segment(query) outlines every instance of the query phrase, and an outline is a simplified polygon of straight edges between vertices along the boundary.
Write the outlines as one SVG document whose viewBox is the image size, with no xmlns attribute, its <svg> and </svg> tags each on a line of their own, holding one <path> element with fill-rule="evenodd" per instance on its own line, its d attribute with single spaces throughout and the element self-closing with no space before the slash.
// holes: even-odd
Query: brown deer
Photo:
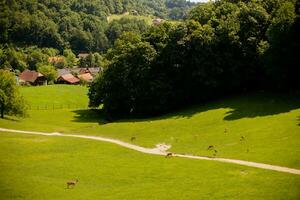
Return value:
<svg viewBox="0 0 300 200">
<path fill-rule="evenodd" d="M 173 153 L 169 152 L 168 152 L 165 157 L 165 158 L 169 158 L 173 156 Z"/>
<path fill-rule="evenodd" d="M 70 180 L 66 182 L 67 186 L 67 188 L 70 188 L 70 186 L 76 187 L 74 186 L 80 181 L 77 179 L 75 180 Z"/>
<path fill-rule="evenodd" d="M 136 137 L 132 136 L 134 137 L 131 137 L 130 141 L 131 139 L 131 143 L 132 142 L 136 140 Z"/>
<path fill-rule="evenodd" d="M 207 150 L 211 150 L 215 148 L 214 147 L 213 145 L 210 145 Z"/>
</svg>

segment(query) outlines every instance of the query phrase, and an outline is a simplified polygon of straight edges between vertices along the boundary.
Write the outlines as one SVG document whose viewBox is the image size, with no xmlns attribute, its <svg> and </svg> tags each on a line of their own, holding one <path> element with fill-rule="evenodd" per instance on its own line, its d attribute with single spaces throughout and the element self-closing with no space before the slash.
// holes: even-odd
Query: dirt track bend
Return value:
<svg viewBox="0 0 300 200">
<path fill-rule="evenodd" d="M 163 145 L 157 145 L 156 148 L 146 148 L 128 143 L 119 140 L 106 138 L 97 136 L 76 135 L 72 134 L 50 133 L 43 132 L 25 131 L 8 129 L 0 128 L 0 132 L 8 132 L 24 134 L 37 135 L 49 136 L 64 137 L 70 137 L 88 139 L 95 140 L 112 143 L 137 151 L 148 154 L 161 155 L 165 156 L 168 153 L 167 150 L 171 146 Z M 300 170 L 296 169 L 266 164 L 253 162 L 240 160 L 221 158 L 213 158 L 201 156 L 187 155 L 183 154 L 179 154 L 173 153 L 172 156 L 177 157 L 204 160 L 208 160 L 221 162 L 230 163 L 247 166 L 264 169 L 282 172 L 300 175 Z"/>
</svg>

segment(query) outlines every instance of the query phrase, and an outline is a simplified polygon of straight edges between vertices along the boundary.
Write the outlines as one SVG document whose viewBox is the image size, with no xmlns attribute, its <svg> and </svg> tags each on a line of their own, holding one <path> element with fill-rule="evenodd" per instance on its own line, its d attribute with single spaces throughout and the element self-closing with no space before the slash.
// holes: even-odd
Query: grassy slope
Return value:
<svg viewBox="0 0 300 200">
<path fill-rule="evenodd" d="M 48 105 L 49 108 L 53 108 L 53 104 L 57 109 L 61 105 L 67 106 L 65 105 L 67 105 L 79 107 L 86 107 L 88 103 L 88 100 L 86 96 L 87 92 L 87 88 L 82 86 L 62 85 L 51 85 L 53 86 L 41 87 L 23 87 L 21 91 L 22 93 L 26 98 L 26 99 L 31 107 L 35 108 L 39 105 L 41 109 Z"/>
<path fill-rule="evenodd" d="M 111 15 L 107 18 L 109 23 L 113 21 L 114 20 L 119 20 L 124 17 L 132 19 L 135 19 L 144 20 L 148 25 L 152 25 L 152 21 L 154 17 L 148 16 L 135 15 L 131 15 L 127 13 L 125 14 L 117 14 Z"/>
<path fill-rule="evenodd" d="M 118 147 L 114 145 L 100 142 L 66 138 L 57 138 L 38 136 L 28 136 L 0 133 L 0 199 L 10 200 L 14 199 L 43 200 L 94 199 L 151 200 L 155 199 L 164 200 L 196 200 L 200 199 L 237 200 L 243 199 L 252 200 L 295 200 L 299 199 L 300 176 L 228 164 L 206 161 L 189 160 L 177 158 L 166 159 L 162 157 L 143 154 Z M 79 178 L 79 184 L 73 189 L 65 189 L 66 180 Z"/>
<path fill-rule="evenodd" d="M 19 121 L 9 120 L 0 120 L 0 127 L 12 128 L 24 130 L 31 130 L 68 133 L 99 135 L 129 141 L 132 136 L 138 138 L 133 142 L 142 146 L 153 147 L 155 144 L 164 142 L 173 145 L 171 151 L 201 155 L 212 156 L 212 151 L 206 149 L 210 145 L 214 145 L 218 151 L 217 157 L 223 157 L 247 160 L 298 168 L 300 168 L 300 159 L 298 155 L 300 154 L 300 128 L 299 124 L 300 110 L 299 95 L 279 95 L 259 93 L 246 96 L 232 97 L 217 101 L 201 106 L 196 106 L 185 110 L 160 117 L 143 120 L 125 120 L 107 124 L 103 123 L 103 119 L 94 112 L 85 110 L 73 110 L 69 109 L 40 111 L 29 111 L 30 117 Z M 31 103 L 35 104 L 43 99 L 49 103 L 58 98 L 53 99 L 54 95 L 48 95 L 49 90 L 53 87 L 56 91 L 65 86 L 52 86 L 51 87 L 29 88 L 23 88 L 23 92 Z M 61 98 L 63 101 L 66 98 L 77 99 L 82 102 L 87 102 L 87 97 L 82 94 L 87 91 L 75 92 L 78 88 L 73 86 L 68 86 L 70 95 Z M 40 95 L 41 97 L 37 99 L 32 97 L 32 95 Z M 246 139 L 241 141 L 242 136 Z M 42 95 L 48 96 L 44 99 Z M 86 90 L 84 87 L 79 90 Z"/>
</svg>

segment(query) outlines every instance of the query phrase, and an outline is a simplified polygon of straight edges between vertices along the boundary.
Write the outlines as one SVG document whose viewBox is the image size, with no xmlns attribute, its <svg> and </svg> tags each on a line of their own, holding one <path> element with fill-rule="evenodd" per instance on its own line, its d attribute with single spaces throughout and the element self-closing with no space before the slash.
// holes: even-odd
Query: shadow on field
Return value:
<svg viewBox="0 0 300 200">
<path fill-rule="evenodd" d="M 2 119 L 15 122 L 19 122 L 20 120 L 16 118 L 8 117 L 6 116 Z"/>
<path fill-rule="evenodd" d="M 104 116 L 104 115 L 101 111 L 94 109 L 87 109 L 85 110 L 76 110 L 71 112 L 74 112 L 76 114 L 75 117 L 74 122 L 92 123 L 98 123 L 100 125 L 108 123 Z"/>
<path fill-rule="evenodd" d="M 224 120 L 235 120 L 243 118 L 252 118 L 273 115 L 290 112 L 291 111 L 300 108 L 300 95 L 284 94 L 268 94 L 260 93 L 254 96 L 245 96 L 241 97 L 236 100 L 229 101 L 224 107 L 233 109 L 225 114 Z"/>
<path fill-rule="evenodd" d="M 141 118 L 130 117 L 112 120 L 117 123 L 120 122 L 140 122 L 153 121 L 173 118 L 174 119 L 186 118 L 190 118 L 197 114 L 218 109 L 227 109 L 231 111 L 226 112 L 223 119 L 228 121 L 241 119 L 244 118 L 251 118 L 267 116 L 290 112 L 291 111 L 300 108 L 300 93 L 281 94 L 277 94 L 264 92 L 257 92 L 255 93 L 245 94 L 228 97 L 213 101 L 200 105 L 195 105 L 184 108 L 171 113 L 159 116 L 145 118 L 141 117 Z M 111 120 L 107 120 L 104 114 L 99 110 L 78 110 L 73 112 L 76 112 L 75 122 L 96 122 L 100 124 L 105 124 L 111 122 Z M 300 116 L 299 119 L 300 122 Z"/>
</svg>

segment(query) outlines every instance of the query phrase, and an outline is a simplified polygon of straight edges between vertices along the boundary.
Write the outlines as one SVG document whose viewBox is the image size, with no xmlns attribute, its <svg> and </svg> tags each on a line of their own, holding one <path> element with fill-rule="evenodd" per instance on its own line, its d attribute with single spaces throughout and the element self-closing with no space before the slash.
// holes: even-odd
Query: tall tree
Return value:
<svg viewBox="0 0 300 200">
<path fill-rule="evenodd" d="M 26 112 L 26 105 L 24 100 L 20 93 L 19 94 L 18 88 L 14 74 L 6 70 L 1 70 L 0 68 L 0 109 L 1 119 L 2 117 L 3 119 L 5 114 L 10 115 L 17 115 L 24 116 Z"/>
</svg>

